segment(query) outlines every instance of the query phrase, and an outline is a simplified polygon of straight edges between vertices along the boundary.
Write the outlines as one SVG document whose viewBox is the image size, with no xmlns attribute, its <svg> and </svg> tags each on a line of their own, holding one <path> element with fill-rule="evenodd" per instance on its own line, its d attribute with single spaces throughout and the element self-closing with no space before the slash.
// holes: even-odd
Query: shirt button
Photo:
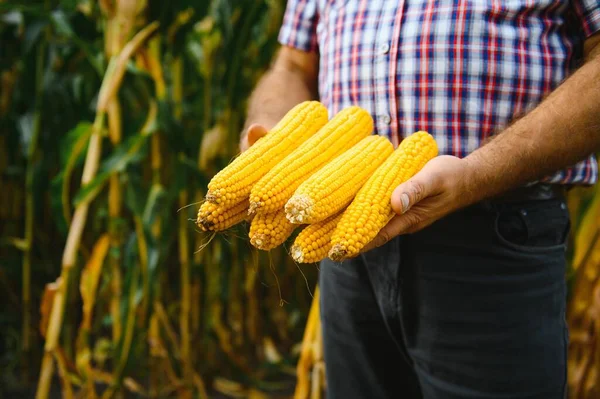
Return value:
<svg viewBox="0 0 600 399">
<path fill-rule="evenodd" d="M 391 120 L 391 119 L 390 115 L 386 114 L 384 115 L 382 115 L 381 119 L 383 123 L 388 124 L 390 124 Z"/>
<path fill-rule="evenodd" d="M 379 48 L 380 48 L 380 52 L 383 54 L 387 54 L 390 49 L 390 47 L 388 43 L 385 43 L 381 44 Z"/>
</svg>

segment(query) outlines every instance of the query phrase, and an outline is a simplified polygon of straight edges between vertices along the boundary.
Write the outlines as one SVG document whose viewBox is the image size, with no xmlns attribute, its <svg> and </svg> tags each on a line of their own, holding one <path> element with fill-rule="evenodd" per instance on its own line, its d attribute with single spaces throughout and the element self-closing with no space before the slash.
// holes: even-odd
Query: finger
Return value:
<svg viewBox="0 0 600 399">
<path fill-rule="evenodd" d="M 362 252 L 366 252 L 374 248 L 379 247 L 387 243 L 392 238 L 410 231 L 415 226 L 419 225 L 420 219 L 417 214 L 413 212 L 394 216 L 380 231 L 376 237 L 363 248 Z"/>
<path fill-rule="evenodd" d="M 399 185 L 393 192 L 391 198 L 391 207 L 396 214 L 401 215 L 407 212 L 415 204 L 430 196 L 437 194 L 441 191 L 438 175 L 435 169 L 426 166 L 409 180 Z"/>
<path fill-rule="evenodd" d="M 258 124 L 253 124 L 248 127 L 248 132 L 247 137 L 248 145 L 251 146 L 260 138 L 265 136 L 268 132 L 266 128 L 262 125 Z"/>
</svg>

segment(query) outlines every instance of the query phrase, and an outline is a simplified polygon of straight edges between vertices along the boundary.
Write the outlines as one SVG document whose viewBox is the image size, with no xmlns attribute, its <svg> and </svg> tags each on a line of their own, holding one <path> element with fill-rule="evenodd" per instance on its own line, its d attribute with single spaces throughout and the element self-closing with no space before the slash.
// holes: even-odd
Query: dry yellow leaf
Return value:
<svg viewBox="0 0 600 399">
<path fill-rule="evenodd" d="M 93 307 L 95 302 L 96 291 L 105 257 L 108 251 L 110 242 L 108 234 L 104 234 L 96 243 L 92 251 L 91 256 L 84 269 L 82 272 L 80 283 L 80 291 L 83 303 L 83 313 L 82 328 L 90 329 L 91 324 Z"/>
<path fill-rule="evenodd" d="M 225 128 L 220 122 L 202 135 L 202 140 L 200 148 L 199 161 L 199 166 L 200 170 L 205 171 L 219 155 L 223 154 L 226 148 L 225 144 L 227 139 L 227 133 Z"/>
<path fill-rule="evenodd" d="M 61 283 L 61 278 L 59 277 L 54 283 L 50 283 L 46 284 L 43 295 L 41 300 L 40 309 L 41 318 L 40 323 L 40 332 L 45 339 L 47 330 L 50 314 L 55 295 L 59 288 Z"/>
</svg>

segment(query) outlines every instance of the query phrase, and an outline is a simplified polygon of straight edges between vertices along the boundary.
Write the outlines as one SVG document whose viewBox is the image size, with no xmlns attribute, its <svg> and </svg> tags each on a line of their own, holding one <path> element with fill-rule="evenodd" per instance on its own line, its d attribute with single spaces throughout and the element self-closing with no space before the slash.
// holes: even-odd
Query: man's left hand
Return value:
<svg viewBox="0 0 600 399">
<path fill-rule="evenodd" d="M 435 158 L 430 161 L 416 174 L 409 180 L 397 187 L 394 191 L 391 198 L 391 206 L 396 214 L 371 242 L 364 248 L 362 252 L 381 246 L 396 236 L 408 233 L 412 233 L 420 230 L 446 215 L 472 202 L 475 196 L 472 190 L 470 177 L 471 173 L 469 162 L 453 156 L 443 155 Z"/>
</svg>

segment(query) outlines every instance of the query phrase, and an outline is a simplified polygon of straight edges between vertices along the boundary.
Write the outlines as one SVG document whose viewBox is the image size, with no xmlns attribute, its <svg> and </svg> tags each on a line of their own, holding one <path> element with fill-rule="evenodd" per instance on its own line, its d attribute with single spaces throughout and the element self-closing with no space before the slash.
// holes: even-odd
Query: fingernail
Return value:
<svg viewBox="0 0 600 399">
<path fill-rule="evenodd" d="M 402 213 L 404 213 L 408 210 L 409 206 L 409 198 L 407 194 L 405 193 L 404 192 L 401 196 L 402 209 Z"/>
</svg>

